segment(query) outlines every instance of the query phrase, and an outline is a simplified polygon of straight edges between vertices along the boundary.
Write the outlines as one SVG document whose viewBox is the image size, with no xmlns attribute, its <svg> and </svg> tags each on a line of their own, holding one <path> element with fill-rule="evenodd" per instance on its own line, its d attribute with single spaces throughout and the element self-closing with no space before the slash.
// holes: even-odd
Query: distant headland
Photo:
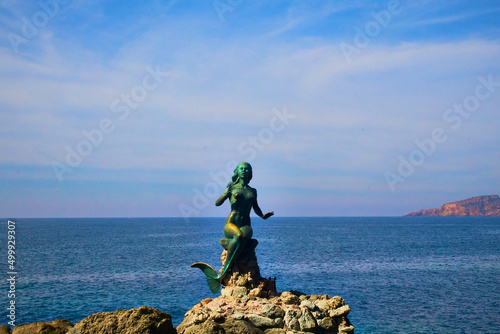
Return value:
<svg viewBox="0 0 500 334">
<path fill-rule="evenodd" d="M 479 196 L 451 203 L 445 204 L 439 208 L 418 211 L 407 214 L 407 216 L 500 216 L 500 199 L 498 195 L 489 195 L 487 196 Z"/>
</svg>

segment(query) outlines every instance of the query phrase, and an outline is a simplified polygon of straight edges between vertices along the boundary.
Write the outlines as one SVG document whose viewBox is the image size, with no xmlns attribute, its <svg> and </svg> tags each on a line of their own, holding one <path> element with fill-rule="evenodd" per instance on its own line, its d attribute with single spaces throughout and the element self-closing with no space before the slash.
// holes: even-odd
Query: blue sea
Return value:
<svg viewBox="0 0 500 334">
<path fill-rule="evenodd" d="M 260 241 L 256 250 L 262 275 L 277 278 L 278 291 L 298 290 L 308 294 L 341 295 L 351 307 L 350 319 L 357 334 L 394 333 L 500 333 L 500 218 L 458 217 L 290 218 L 273 217 L 266 221 L 253 219 L 254 237 Z M 126 309 L 147 305 L 171 314 L 175 325 L 181 322 L 185 312 L 202 299 L 212 296 L 201 271 L 189 267 L 193 262 L 204 261 L 219 269 L 224 218 L 197 218 L 188 220 L 173 218 L 99 218 L 83 219 L 15 219 L 16 263 L 16 324 L 53 320 L 61 318 L 76 322 L 93 313 Z M 0 284 L 0 324 L 7 324 L 8 291 L 7 234 L 7 218 L 0 223 L 0 272 L 3 277 Z"/>
</svg>

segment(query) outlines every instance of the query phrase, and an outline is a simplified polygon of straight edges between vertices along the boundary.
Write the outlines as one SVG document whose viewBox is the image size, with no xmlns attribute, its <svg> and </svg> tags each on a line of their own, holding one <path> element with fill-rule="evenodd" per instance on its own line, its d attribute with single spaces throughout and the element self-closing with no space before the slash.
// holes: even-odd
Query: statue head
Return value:
<svg viewBox="0 0 500 334">
<path fill-rule="evenodd" d="M 252 178 L 252 168 L 250 164 L 246 162 L 240 162 L 236 167 L 234 171 L 234 173 L 232 177 L 232 181 L 235 182 L 239 179 L 243 179 L 248 183 Z"/>
</svg>

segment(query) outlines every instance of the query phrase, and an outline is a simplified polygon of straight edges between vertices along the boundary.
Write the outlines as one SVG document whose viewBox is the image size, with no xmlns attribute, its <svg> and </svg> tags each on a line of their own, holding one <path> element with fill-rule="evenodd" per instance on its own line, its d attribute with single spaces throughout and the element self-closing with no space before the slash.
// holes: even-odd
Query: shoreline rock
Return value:
<svg viewBox="0 0 500 334">
<path fill-rule="evenodd" d="M 97 333 L 130 334 L 175 334 L 177 333 L 172 323 L 172 318 L 170 314 L 163 312 L 151 307 L 142 306 L 138 308 L 127 310 L 117 310 L 113 312 L 105 312 L 93 314 L 74 324 L 67 320 L 60 319 L 49 322 L 38 322 L 34 323 L 17 325 L 11 330 L 9 326 L 0 326 L 0 334 L 93 334 Z"/>
<path fill-rule="evenodd" d="M 172 323 L 172 318 L 170 314 L 157 310 L 159 309 L 143 306 L 136 309 L 124 310 L 117 310 L 113 312 L 107 312 L 94 314 L 76 323 L 74 327 L 69 330 L 66 334 L 83 334 L 106 333 L 129 334 L 143 333 L 146 334 L 175 334 L 176 332 Z"/>
<path fill-rule="evenodd" d="M 258 244 L 257 240 L 252 239 L 224 279 L 220 297 L 203 299 L 186 313 L 183 322 L 176 328 L 178 334 L 194 334 L 198 333 L 215 334 L 238 334 L 243 333 L 262 334 L 308 333 L 327 334 L 342 334 L 353 333 L 354 328 L 350 323 L 347 316 L 351 309 L 340 296 L 331 297 L 327 295 L 308 295 L 295 291 L 277 292 L 275 279 L 261 277 L 256 255 L 255 248 Z M 221 253 L 221 263 L 225 264 L 226 250 Z"/>
<path fill-rule="evenodd" d="M 35 333 L 60 334 L 64 334 L 68 332 L 74 325 L 70 321 L 63 319 L 59 319 L 49 322 L 39 322 L 21 325 L 16 326 L 12 331 L 12 334 L 31 334 Z M 5 333 L 10 333 L 9 331 Z"/>
<path fill-rule="evenodd" d="M 176 328 L 178 334 L 213 333 L 253 333 L 278 334 L 293 333 L 342 334 L 353 333 L 354 328 L 349 321 L 347 317 L 350 311 L 349 307 L 340 296 L 331 297 L 327 295 L 308 295 L 298 292 L 285 291 L 270 298 L 255 297 L 249 294 L 241 296 L 228 296 L 222 295 L 214 299 L 208 298 L 203 300 L 186 313 L 184 321 Z"/>
</svg>

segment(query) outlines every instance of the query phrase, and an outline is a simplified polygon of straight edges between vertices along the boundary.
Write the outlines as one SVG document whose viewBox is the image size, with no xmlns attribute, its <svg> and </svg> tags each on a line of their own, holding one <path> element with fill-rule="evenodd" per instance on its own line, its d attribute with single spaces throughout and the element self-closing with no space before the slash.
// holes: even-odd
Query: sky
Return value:
<svg viewBox="0 0 500 334">
<path fill-rule="evenodd" d="M 254 169 L 250 185 L 257 189 L 259 205 L 264 212 L 274 211 L 276 216 L 398 216 L 475 196 L 500 193 L 500 3 L 496 1 L 377 1 L 143 0 L 57 0 L 27 1 L 1 0 L 0 13 L 0 217 L 185 217 L 226 216 L 230 205 L 215 206 L 238 162 L 248 161 Z"/>
</svg>

